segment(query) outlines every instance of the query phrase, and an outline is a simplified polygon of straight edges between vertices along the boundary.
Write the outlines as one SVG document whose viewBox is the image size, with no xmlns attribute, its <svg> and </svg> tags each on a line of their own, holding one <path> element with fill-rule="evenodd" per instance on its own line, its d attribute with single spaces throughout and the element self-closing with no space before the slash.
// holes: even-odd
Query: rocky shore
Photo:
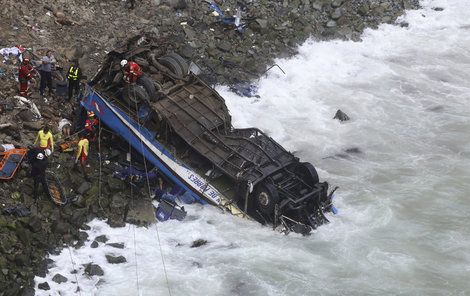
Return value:
<svg viewBox="0 0 470 296">
<path fill-rule="evenodd" d="M 72 59 L 79 58 L 86 75 L 90 77 L 95 73 L 107 52 L 130 37 L 143 32 L 154 35 L 162 41 L 162 45 L 197 63 L 205 71 L 206 79 L 213 83 L 234 84 L 256 79 L 272 64 L 274 58 L 296 54 L 296 46 L 311 37 L 321 40 L 340 38 L 359 41 L 364 28 L 375 27 L 382 23 L 394 23 L 404 10 L 418 8 L 418 0 L 350 0 L 278 0 L 215 1 L 226 16 L 231 16 L 240 10 L 242 26 L 237 27 L 232 23 L 224 24 L 220 16 L 215 16 L 208 3 L 198 0 L 137 0 L 135 10 L 128 10 L 123 1 L 34 0 L 22 2 L 5 0 L 0 8 L 2 15 L 0 22 L 0 47 L 9 47 L 20 44 L 41 55 L 45 49 L 53 50 L 58 63 L 66 67 Z M 0 183 L 0 211 L 13 206 L 22 206 L 31 212 L 24 217 L 0 214 L 0 295 L 34 295 L 34 275 L 45 276 L 49 262 L 45 256 L 60 249 L 65 245 L 79 247 L 88 239 L 86 222 L 96 217 L 105 219 L 116 228 L 128 222 L 144 225 L 152 214 L 149 198 L 130 199 L 129 185 L 112 177 L 113 166 L 102 163 L 101 170 L 97 157 L 92 157 L 89 171 L 92 181 L 87 183 L 79 173 L 72 170 L 71 154 L 54 152 L 49 168 L 61 179 L 68 195 L 79 198 L 74 204 L 58 207 L 44 197 L 36 203 L 32 198 L 32 180 L 28 178 L 29 170 L 24 166 L 12 181 Z M 0 142 L 26 146 L 33 143 L 36 133 L 44 122 L 50 122 L 54 128 L 62 117 L 75 118 L 76 105 L 57 98 L 45 102 L 34 89 L 31 99 L 37 106 L 42 116 L 38 120 L 28 107 L 20 104 L 16 98 L 18 87 L 15 77 L 18 65 L 0 62 L 0 125 Z M 109 158 L 121 158 L 123 153 L 107 146 L 104 138 L 102 154 Z M 88 270 L 94 266 L 91 261 Z M 49 285 L 41 283 L 44 289 Z"/>
</svg>

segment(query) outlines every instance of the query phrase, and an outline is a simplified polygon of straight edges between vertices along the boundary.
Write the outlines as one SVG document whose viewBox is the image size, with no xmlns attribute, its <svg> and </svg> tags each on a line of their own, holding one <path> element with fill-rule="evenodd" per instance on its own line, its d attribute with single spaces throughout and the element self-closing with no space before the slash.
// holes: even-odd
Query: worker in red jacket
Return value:
<svg viewBox="0 0 470 296">
<path fill-rule="evenodd" d="M 120 63 L 124 73 L 124 77 L 123 78 L 125 82 L 129 84 L 135 84 L 137 80 L 141 75 L 142 77 L 143 73 L 139 65 L 136 63 L 132 61 L 128 61 L 124 59 Z"/>
<path fill-rule="evenodd" d="M 36 72 L 30 63 L 30 59 L 25 57 L 20 65 L 19 70 L 19 83 L 20 95 L 24 97 L 28 97 L 29 81 L 33 79 L 36 73 Z"/>
<path fill-rule="evenodd" d="M 89 141 L 95 141 L 96 139 L 96 134 L 97 130 L 99 127 L 99 121 L 95 116 L 94 112 L 93 111 L 89 111 L 87 114 L 88 116 L 85 122 L 85 132 Z"/>
</svg>

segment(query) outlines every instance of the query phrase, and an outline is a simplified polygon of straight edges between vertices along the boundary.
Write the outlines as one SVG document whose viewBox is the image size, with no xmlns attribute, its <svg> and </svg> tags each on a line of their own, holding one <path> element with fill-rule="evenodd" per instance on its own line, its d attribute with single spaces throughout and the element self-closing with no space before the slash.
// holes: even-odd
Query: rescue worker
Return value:
<svg viewBox="0 0 470 296">
<path fill-rule="evenodd" d="M 85 180 L 89 181 L 89 179 L 85 168 L 87 164 L 87 160 L 89 152 L 89 141 L 86 137 L 84 133 L 81 133 L 79 137 L 80 137 L 80 139 L 78 143 L 77 151 L 75 159 L 74 169 L 78 170 L 78 164 L 79 162 L 85 179 Z"/>
<path fill-rule="evenodd" d="M 85 131 L 89 140 L 94 141 L 96 137 L 96 132 L 99 126 L 99 121 L 95 116 L 94 112 L 93 111 L 89 111 L 87 114 L 88 117 L 87 118 L 85 122 Z"/>
<path fill-rule="evenodd" d="M 123 71 L 124 77 L 123 76 L 124 81 L 128 84 L 135 84 L 138 78 L 142 76 L 143 74 L 142 70 L 138 64 L 132 61 L 128 61 L 124 59 L 120 62 Z"/>
<path fill-rule="evenodd" d="M 39 68 L 39 72 L 41 77 L 40 84 L 40 93 L 41 97 L 44 97 L 44 92 L 47 85 L 47 87 L 49 91 L 49 95 L 50 97 L 53 93 L 52 84 L 52 71 L 54 67 L 55 59 L 53 56 L 51 51 L 48 51 L 46 55 L 42 57 L 42 63 L 40 67 Z"/>
<path fill-rule="evenodd" d="M 37 142 L 40 149 L 46 150 L 44 149 L 50 149 L 53 153 L 54 149 L 54 143 L 53 136 L 48 125 L 46 124 L 38 133 L 37 137 L 34 143 L 32 144 L 36 145 Z"/>
<path fill-rule="evenodd" d="M 33 191 L 33 197 L 36 201 L 38 198 L 38 185 L 41 184 L 44 192 L 49 196 L 47 183 L 46 178 L 46 171 L 48 164 L 48 159 L 47 159 L 51 152 L 49 149 L 46 149 L 43 154 L 42 152 L 37 153 L 36 157 L 32 160 L 31 165 L 31 176 L 34 180 Z"/>
<path fill-rule="evenodd" d="M 70 101 L 73 95 L 73 94 L 75 90 L 75 95 L 77 95 L 79 91 L 79 84 L 81 76 L 82 75 L 78 60 L 74 60 L 67 73 L 68 85 L 68 100 Z"/>
<path fill-rule="evenodd" d="M 62 136 L 66 138 L 70 137 L 71 123 L 68 119 L 64 118 L 60 120 L 58 124 L 58 129 L 60 133 L 61 131 Z"/>
<path fill-rule="evenodd" d="M 30 63 L 30 59 L 26 57 L 25 57 L 20 65 L 19 70 L 18 79 L 19 77 L 19 82 L 20 96 L 26 97 L 28 96 L 29 84 L 30 80 L 33 80 L 34 75 L 36 74 L 36 70 L 34 69 Z"/>
</svg>

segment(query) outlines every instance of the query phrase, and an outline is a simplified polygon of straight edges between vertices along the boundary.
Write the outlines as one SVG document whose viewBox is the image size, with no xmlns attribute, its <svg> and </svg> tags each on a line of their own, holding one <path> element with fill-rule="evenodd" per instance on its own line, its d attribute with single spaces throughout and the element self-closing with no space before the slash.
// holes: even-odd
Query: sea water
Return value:
<svg viewBox="0 0 470 296">
<path fill-rule="evenodd" d="M 276 61 L 286 73 L 273 69 L 258 82 L 260 98 L 238 97 L 223 86 L 218 89 L 226 99 L 236 127 L 259 127 L 303 160 L 313 163 L 319 171 L 320 178 L 340 187 L 334 203 L 340 210 L 337 216 L 328 215 L 331 223 L 321 227 L 309 237 L 292 234 L 286 237 L 256 223 L 224 214 L 214 207 L 188 206 L 189 217 L 183 222 L 171 221 L 145 228 L 128 225 L 122 228 L 111 228 L 102 221 L 95 220 L 90 223 L 89 240 L 81 249 L 65 248 L 60 255 L 49 257 L 55 261 L 46 278 L 36 277 L 36 285 L 45 281 L 52 287 L 50 291 L 36 290 L 38 295 L 186 295 L 470 295 L 470 92 L 470 0 L 425 0 L 422 9 L 409 11 L 393 25 L 382 25 L 376 30 L 366 30 L 360 42 L 341 41 L 319 42 L 311 39 L 299 47 L 298 54 L 290 59 Z M 124 242 L 124 250 L 100 243 L 99 248 L 89 248 L 93 239 L 104 233 L 113 242 Z M 91 262 L 101 265 L 105 276 L 83 276 L 83 265 Z M 105 258 L 107 254 L 126 257 L 127 263 L 110 265 Z M 352 120 L 343 123 L 332 119 L 337 109 L 343 110 Z M 57 284 L 50 280 L 57 272 L 67 277 L 67 283 Z M 191 249 L 191 243 L 198 239 L 207 240 L 207 245 Z"/>
</svg>

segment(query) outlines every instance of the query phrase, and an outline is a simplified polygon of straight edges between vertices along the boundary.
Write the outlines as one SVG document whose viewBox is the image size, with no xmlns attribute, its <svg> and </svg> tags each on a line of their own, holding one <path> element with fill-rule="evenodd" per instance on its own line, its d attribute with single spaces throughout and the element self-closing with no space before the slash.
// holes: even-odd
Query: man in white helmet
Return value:
<svg viewBox="0 0 470 296">
<path fill-rule="evenodd" d="M 120 62 L 124 75 L 123 80 L 128 84 L 135 84 L 138 78 L 143 75 L 143 73 L 140 66 L 136 63 L 132 61 L 128 61 L 124 59 Z"/>
<path fill-rule="evenodd" d="M 42 185 L 43 190 L 46 195 L 48 195 L 48 190 L 45 173 L 48 165 L 48 161 L 46 156 L 47 152 L 47 151 L 43 153 L 41 152 L 37 153 L 35 158 L 31 160 L 31 177 L 32 177 L 34 181 L 33 192 L 33 198 L 37 200 L 38 196 L 38 192 L 37 191 L 39 183 L 43 184 Z M 49 156 L 50 154 L 50 149 L 45 149 L 49 151 Z"/>
</svg>

